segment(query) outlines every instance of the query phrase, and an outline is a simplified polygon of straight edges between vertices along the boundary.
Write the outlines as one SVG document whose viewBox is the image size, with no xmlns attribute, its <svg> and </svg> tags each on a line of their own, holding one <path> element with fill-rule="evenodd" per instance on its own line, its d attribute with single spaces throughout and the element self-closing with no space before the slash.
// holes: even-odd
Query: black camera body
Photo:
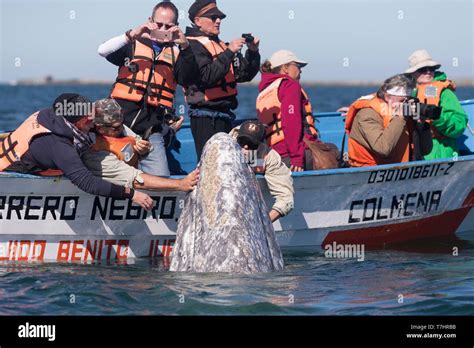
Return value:
<svg viewBox="0 0 474 348">
<path fill-rule="evenodd" d="M 244 34 L 246 33 L 242 34 L 242 38 L 244 38 L 247 44 L 249 43 L 253 43 L 255 39 L 251 34 Z"/>
<path fill-rule="evenodd" d="M 404 117 L 411 118 L 415 120 L 421 119 L 422 120 L 436 120 L 440 118 L 442 110 L 442 108 L 438 106 L 426 104 L 427 103 L 421 103 L 419 99 L 415 97 L 412 97 L 402 104 L 402 112 Z"/>
</svg>

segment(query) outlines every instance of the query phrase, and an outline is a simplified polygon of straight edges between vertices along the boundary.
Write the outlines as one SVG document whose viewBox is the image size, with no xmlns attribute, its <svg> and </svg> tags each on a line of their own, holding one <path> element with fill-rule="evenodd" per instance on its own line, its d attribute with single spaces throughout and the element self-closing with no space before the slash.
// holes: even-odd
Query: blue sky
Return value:
<svg viewBox="0 0 474 348">
<path fill-rule="evenodd" d="M 267 58 L 275 51 L 283 48 L 292 50 L 301 58 L 311 63 L 303 70 L 303 80 L 380 80 L 406 69 L 408 56 L 416 49 L 425 48 L 432 54 L 433 58 L 443 64 L 443 69 L 451 78 L 474 78 L 474 46 L 473 39 L 474 13 L 473 0 L 309 0 L 219 0 L 218 5 L 229 16 L 223 21 L 221 38 L 227 42 L 245 32 L 251 32 L 260 37 L 262 58 Z M 50 74 L 59 79 L 76 78 L 111 80 L 115 78 L 116 68 L 97 55 L 97 47 L 102 42 L 140 24 L 147 19 L 156 1 L 140 0 L 61 0 L 0 0 L 0 40 L 0 82 L 29 78 L 40 78 Z M 181 27 L 188 26 L 187 11 L 193 0 L 178 0 L 174 2 L 182 12 Z"/>
</svg>

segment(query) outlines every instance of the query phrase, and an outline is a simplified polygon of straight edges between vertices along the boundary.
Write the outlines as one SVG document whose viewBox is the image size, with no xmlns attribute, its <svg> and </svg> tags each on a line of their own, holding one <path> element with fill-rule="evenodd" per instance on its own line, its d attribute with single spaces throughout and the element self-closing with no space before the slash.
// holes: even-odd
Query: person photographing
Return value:
<svg viewBox="0 0 474 348">
<path fill-rule="evenodd" d="M 235 116 L 233 112 L 238 106 L 237 93 L 237 83 L 251 81 L 258 72 L 260 63 L 259 44 L 259 39 L 250 36 L 237 38 L 226 44 L 219 37 L 221 30 L 221 25 L 226 16 L 223 12 L 219 10 L 214 0 L 196 0 L 189 9 L 189 17 L 193 26 L 186 28 L 186 35 L 196 59 L 199 70 L 196 82 L 185 86 L 185 97 L 189 107 L 188 111 L 198 162 L 205 144 L 217 132 L 230 132 Z M 245 45 L 247 50 L 244 56 L 238 54 Z"/>
<path fill-rule="evenodd" d="M 420 114 L 421 104 L 409 99 L 415 86 L 412 79 L 404 74 L 400 74 L 387 79 L 375 94 L 364 96 L 355 101 L 349 108 L 346 115 L 345 126 L 346 131 L 349 136 L 348 145 L 349 165 L 353 167 L 361 167 L 397 163 L 404 163 L 415 160 L 420 160 L 432 150 L 432 142 L 429 125 Z"/>
<path fill-rule="evenodd" d="M 169 130 L 169 126 L 183 120 L 176 117 L 174 107 L 175 92 L 178 84 L 187 85 L 193 82 L 198 71 L 194 56 L 188 41 L 178 25 L 178 9 L 170 2 L 161 2 L 153 8 L 152 13 L 147 22 L 121 35 L 111 39 L 100 45 L 98 53 L 113 64 L 119 67 L 118 75 L 111 91 L 110 97 L 118 101 L 124 112 L 124 123 L 137 134 L 150 141 L 153 150 L 141 160 L 141 169 L 153 175 L 170 176 L 166 155 L 164 138 Z"/>
</svg>

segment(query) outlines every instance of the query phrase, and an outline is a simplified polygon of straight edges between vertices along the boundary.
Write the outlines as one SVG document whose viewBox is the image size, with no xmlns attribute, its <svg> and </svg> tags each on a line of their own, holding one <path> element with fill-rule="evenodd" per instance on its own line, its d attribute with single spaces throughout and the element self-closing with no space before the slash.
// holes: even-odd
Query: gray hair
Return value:
<svg viewBox="0 0 474 348">
<path fill-rule="evenodd" d="M 377 97 L 384 99 L 385 93 L 389 90 L 396 87 L 400 87 L 406 89 L 409 96 L 413 90 L 416 86 L 415 82 L 410 74 L 399 74 L 386 79 L 377 92 Z"/>
<path fill-rule="evenodd" d="M 103 99 L 99 100 L 94 103 L 95 111 L 95 116 L 94 123 L 100 125 L 108 125 L 112 124 L 116 122 L 123 122 L 123 111 L 121 107 L 116 100 L 108 98 L 109 99 Z"/>
</svg>

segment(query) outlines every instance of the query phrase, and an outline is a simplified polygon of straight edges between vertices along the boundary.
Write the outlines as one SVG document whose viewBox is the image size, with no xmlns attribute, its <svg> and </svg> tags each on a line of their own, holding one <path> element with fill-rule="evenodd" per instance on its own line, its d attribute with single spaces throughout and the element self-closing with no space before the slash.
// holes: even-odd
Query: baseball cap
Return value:
<svg viewBox="0 0 474 348">
<path fill-rule="evenodd" d="M 123 111 L 121 107 L 116 100 L 108 98 L 99 100 L 94 103 L 95 111 L 95 116 L 94 123 L 101 125 L 109 125 L 113 124 L 117 122 L 123 122 Z"/>
<path fill-rule="evenodd" d="M 93 105 L 91 101 L 86 97 L 75 93 L 63 93 L 55 99 L 52 106 L 54 111 L 57 116 L 62 116 L 70 122 L 74 123 L 84 117 L 88 116 L 92 113 L 93 109 Z"/>
<path fill-rule="evenodd" d="M 241 146 L 248 145 L 250 149 L 254 150 L 257 149 L 260 144 L 264 141 L 265 137 L 265 126 L 260 122 L 256 120 L 251 120 L 243 123 L 240 128 L 237 138 L 237 141 Z"/>
<path fill-rule="evenodd" d="M 300 59 L 292 52 L 287 50 L 279 50 L 272 55 L 269 60 L 271 64 L 271 68 L 273 69 L 288 63 L 294 62 L 298 64 L 302 67 L 306 66 L 308 64 L 307 62 Z"/>
</svg>

